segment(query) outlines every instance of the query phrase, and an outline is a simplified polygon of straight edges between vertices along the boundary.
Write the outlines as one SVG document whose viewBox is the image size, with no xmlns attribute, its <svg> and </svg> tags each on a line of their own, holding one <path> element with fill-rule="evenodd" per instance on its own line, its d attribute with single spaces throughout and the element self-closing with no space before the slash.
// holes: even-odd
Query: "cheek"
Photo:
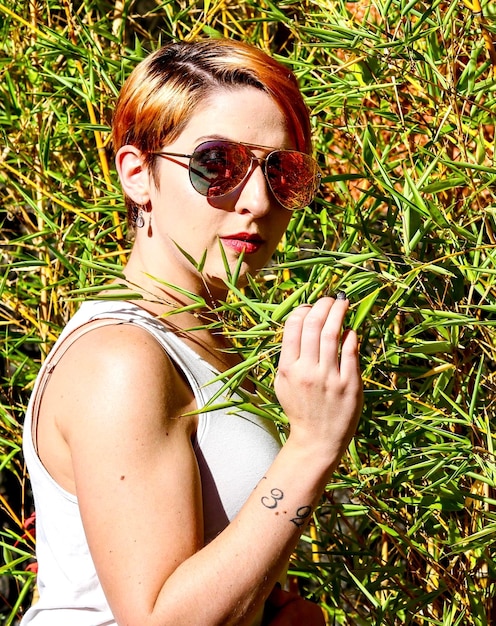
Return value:
<svg viewBox="0 0 496 626">
<path fill-rule="evenodd" d="M 152 208 L 161 214 L 163 220 L 170 227 L 175 230 L 192 232 L 199 234 L 205 234 L 206 229 L 205 224 L 211 221 L 205 216 L 209 208 L 206 204 L 206 200 L 193 189 L 187 180 L 184 184 L 179 184 L 178 181 L 169 181 L 169 179 L 162 179 L 160 188 L 155 194 L 152 203 Z"/>
<path fill-rule="evenodd" d="M 183 202 L 189 198 L 193 199 L 199 195 L 192 187 L 189 178 L 188 169 L 177 163 L 170 163 L 164 162 L 162 168 L 158 174 L 159 187 L 154 188 L 155 195 L 162 205 L 170 205 L 175 206 L 179 201 Z"/>
<path fill-rule="evenodd" d="M 278 213 L 273 222 L 272 230 L 274 234 L 274 237 L 280 240 L 287 229 L 291 220 L 292 214 L 285 209 L 281 209 L 285 213 Z"/>
</svg>

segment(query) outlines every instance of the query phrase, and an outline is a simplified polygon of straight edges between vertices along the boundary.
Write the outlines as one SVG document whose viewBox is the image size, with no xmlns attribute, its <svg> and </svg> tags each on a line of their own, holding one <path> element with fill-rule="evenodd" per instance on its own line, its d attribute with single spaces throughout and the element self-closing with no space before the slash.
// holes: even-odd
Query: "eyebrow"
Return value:
<svg viewBox="0 0 496 626">
<path fill-rule="evenodd" d="M 295 150 L 292 147 L 284 148 L 272 146 L 268 146 L 249 142 L 244 142 L 227 137 L 222 135 L 216 134 L 201 136 L 196 139 L 196 145 L 208 141 L 225 141 L 234 143 L 238 143 L 249 147 L 262 149 L 271 152 L 277 150 Z"/>
</svg>

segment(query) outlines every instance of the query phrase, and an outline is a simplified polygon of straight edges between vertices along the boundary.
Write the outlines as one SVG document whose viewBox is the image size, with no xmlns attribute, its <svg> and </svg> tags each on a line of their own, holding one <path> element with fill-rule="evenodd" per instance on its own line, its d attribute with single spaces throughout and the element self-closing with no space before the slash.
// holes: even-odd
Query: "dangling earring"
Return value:
<svg viewBox="0 0 496 626">
<path fill-rule="evenodd" d="M 144 224 L 145 224 L 143 207 L 141 205 L 138 210 L 138 213 L 135 220 L 135 224 L 137 228 L 143 228 Z"/>
<path fill-rule="evenodd" d="M 147 235 L 148 235 L 149 238 L 152 237 L 153 233 L 152 226 L 152 212 L 150 207 L 150 209 L 149 222 Z"/>
</svg>

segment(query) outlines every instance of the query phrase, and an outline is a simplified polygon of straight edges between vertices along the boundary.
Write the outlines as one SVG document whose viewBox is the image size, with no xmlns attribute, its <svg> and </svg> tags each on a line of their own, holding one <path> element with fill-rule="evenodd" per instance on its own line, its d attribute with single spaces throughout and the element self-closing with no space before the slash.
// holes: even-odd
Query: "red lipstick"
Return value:
<svg viewBox="0 0 496 626">
<path fill-rule="evenodd" d="M 258 251 L 264 243 L 264 241 L 259 235 L 242 232 L 239 233 L 222 236 L 220 238 L 224 246 L 230 248 L 239 253 L 243 252 L 246 254 L 252 254 Z"/>
</svg>

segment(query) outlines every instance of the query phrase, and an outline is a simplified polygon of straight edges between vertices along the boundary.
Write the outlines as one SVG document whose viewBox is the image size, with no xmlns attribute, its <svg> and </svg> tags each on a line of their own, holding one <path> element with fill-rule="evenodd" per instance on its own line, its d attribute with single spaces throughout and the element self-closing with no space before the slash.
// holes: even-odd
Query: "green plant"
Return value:
<svg viewBox="0 0 496 626">
<path fill-rule="evenodd" d="M 0 496 L 4 519 L 0 576 L 10 584 L 0 623 L 12 624 L 27 601 L 34 575 L 25 569 L 33 555 L 33 542 L 23 526 L 32 511 L 20 451 L 22 418 L 39 364 L 80 298 L 90 295 L 125 262 L 127 247 L 123 206 L 111 161 L 108 127 L 117 90 L 135 63 L 164 40 L 202 35 L 227 36 L 257 43 L 294 68 L 314 115 L 315 146 L 324 174 L 324 188 L 313 209 L 296 214 L 271 267 L 244 292 L 234 288 L 223 310 L 235 344 L 248 358 L 246 368 L 232 374 L 256 378 L 264 414 L 285 421 L 270 392 L 279 346 L 281 325 L 291 305 L 343 288 L 353 304 L 349 322 L 360 334 L 366 401 L 361 426 L 292 563 L 289 580 L 326 607 L 329 624 L 486 625 L 494 622 L 495 463 L 494 452 L 496 270 L 494 124 L 496 56 L 494 49 L 494 6 L 487 2 L 414 2 L 406 0 L 269 2 L 159 2 L 146 5 L 128 2 L 49 0 L 45 3 L 0 3 L 0 130 L 3 138 L 0 165 L 2 248 L 0 470 L 8 487 Z"/>
</svg>

